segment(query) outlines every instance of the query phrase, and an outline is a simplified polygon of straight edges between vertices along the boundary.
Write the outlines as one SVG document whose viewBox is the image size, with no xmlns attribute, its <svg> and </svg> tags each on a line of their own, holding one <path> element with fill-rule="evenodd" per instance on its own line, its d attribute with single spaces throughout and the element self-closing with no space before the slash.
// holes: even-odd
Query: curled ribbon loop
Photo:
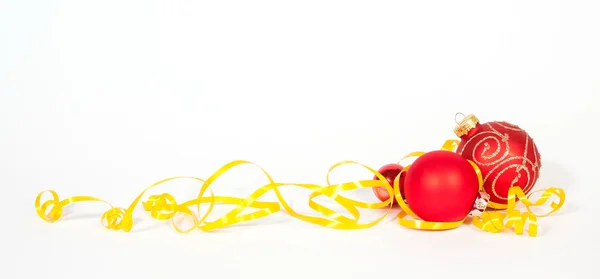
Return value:
<svg viewBox="0 0 600 279">
<path fill-rule="evenodd" d="M 177 212 L 177 208 L 178 206 L 173 196 L 167 193 L 164 193 L 160 195 L 153 195 L 149 197 L 147 201 L 142 203 L 143 207 L 145 211 L 150 212 L 151 217 L 158 220 L 167 220 L 172 218 Z"/>
<path fill-rule="evenodd" d="M 104 213 L 101 218 L 101 223 L 105 228 L 115 230 L 119 230 L 130 231 L 133 224 L 130 217 L 126 219 L 126 210 L 122 208 L 113 207 Z"/>
<path fill-rule="evenodd" d="M 488 232 L 496 233 L 512 227 L 516 234 L 523 234 L 525 226 L 528 222 L 528 234 L 531 236 L 536 236 L 538 231 L 538 226 L 537 217 L 545 217 L 557 211 L 563 206 L 566 197 L 563 189 L 552 187 L 547 189 L 543 189 L 533 192 L 526 196 L 520 186 L 513 186 L 509 188 L 508 197 L 508 202 L 506 208 L 506 212 L 485 212 L 479 217 L 474 217 L 473 224 L 478 228 Z M 552 196 L 558 197 L 558 202 L 552 202 L 550 206 L 552 210 L 544 214 L 535 214 L 531 208 L 543 206 L 549 201 Z M 517 200 L 523 204 L 526 208 L 526 212 L 522 213 L 516 208 Z M 534 203 L 529 200 L 532 195 L 539 192 L 543 193 Z"/>
<path fill-rule="evenodd" d="M 421 220 L 406 203 L 399 190 L 400 175 L 395 178 L 392 186 L 385 177 L 377 171 L 365 165 L 352 161 L 344 161 L 334 164 L 327 173 L 325 186 L 310 184 L 277 182 L 261 167 L 248 161 L 236 160 L 224 165 L 205 180 L 195 177 L 182 176 L 163 179 L 151 185 L 142 191 L 127 208 L 115 207 L 101 199 L 88 196 L 75 196 L 61 201 L 55 191 L 50 190 L 39 193 L 35 201 L 36 212 L 42 220 L 52 223 L 60 219 L 63 214 L 63 207 L 78 202 L 103 202 L 111 208 L 101 215 L 101 224 L 108 229 L 130 232 L 133 226 L 133 212 L 148 191 L 169 181 L 177 179 L 192 179 L 203 183 L 196 197 L 180 204 L 170 193 L 150 195 L 142 204 L 144 210 L 157 220 L 170 220 L 174 229 L 182 234 L 195 230 L 208 231 L 262 218 L 283 210 L 293 217 L 312 224 L 336 229 L 349 230 L 369 228 L 381 222 L 392 210 L 394 196 L 402 210 L 397 216 L 399 225 L 408 228 L 424 230 L 446 230 L 456 228 L 465 222 L 466 218 L 456 222 L 432 222 Z M 473 225 L 486 232 L 499 232 L 507 228 L 514 228 L 515 233 L 522 234 L 527 224 L 529 235 L 533 236 L 537 235 L 537 218 L 550 215 L 561 208 L 565 200 L 565 192 L 559 188 L 552 188 L 540 190 L 525 196 L 520 187 L 514 186 L 509 191 L 508 203 L 503 207 L 507 212 L 491 211 L 484 211 L 480 217 L 473 217 Z M 256 190 L 246 198 L 215 196 L 211 187 L 215 181 L 231 169 L 243 165 L 253 165 L 261 171 L 267 180 L 266 184 Z M 322 216 L 315 216 L 299 213 L 290 206 L 279 190 L 283 187 L 299 187 L 311 191 L 308 200 L 309 207 Z M 375 175 L 378 179 L 331 184 L 330 175 L 335 169 L 346 165 L 359 165 Z M 382 187 L 390 194 L 386 201 L 373 203 L 364 202 L 342 196 L 343 192 L 372 187 Z M 372 209 L 386 209 L 385 213 L 375 220 L 367 223 L 359 223 L 360 213 L 359 208 Z M 214 221 L 207 220 L 217 204 L 237 205 L 232 210 Z M 342 214 L 314 200 L 321 196 L 326 197 L 346 210 L 349 215 Z M 532 209 L 546 204 L 554 195 L 559 201 L 550 203 L 551 210 L 544 214 L 534 214 Z M 448 139 L 442 146 L 442 150 L 454 151 L 460 142 Z M 183 229 L 177 222 L 178 216 L 192 220 L 192 226 Z M 469 161 L 478 176 L 480 190 L 483 189 L 483 178 L 480 170 L 474 162 Z M 257 201 L 263 196 L 271 191 L 275 193 L 278 201 Z M 406 155 L 402 160 L 419 157 L 426 152 L 413 152 Z M 542 192 L 541 196 L 534 202 L 529 201 L 531 194 Z M 521 202 L 527 210 L 523 213 L 516 209 L 517 201 Z M 52 198 L 42 203 L 42 196 L 48 192 Z M 407 165 L 400 174 L 405 173 L 411 166 Z M 243 214 L 248 207 L 256 210 Z M 488 208 L 497 208 L 503 205 L 492 205 Z M 207 208 L 203 214 L 201 210 L 207 204 Z"/>
<path fill-rule="evenodd" d="M 47 222 L 53 223 L 59 220 L 63 212 L 61 203 L 56 192 L 52 190 L 48 190 L 42 192 L 37 195 L 35 202 L 36 212 L 41 219 Z M 52 199 L 45 202 L 41 205 L 41 198 L 45 193 L 49 193 L 52 195 Z M 49 207 L 50 207 L 50 212 L 46 213 Z"/>
<path fill-rule="evenodd" d="M 309 198 L 309 206 L 314 210 L 337 222 L 325 224 L 321 222 L 319 224 L 334 228 L 345 229 L 361 229 L 374 226 L 386 218 L 393 206 L 393 191 L 392 186 L 388 183 L 386 178 L 382 176 L 379 172 L 365 165 L 352 161 L 344 161 L 333 165 L 327 173 L 326 178 L 327 186 L 312 193 Z M 358 165 L 366 169 L 375 175 L 380 180 L 372 180 L 343 183 L 335 185 L 331 185 L 330 177 L 331 173 L 337 168 L 344 165 Z M 389 197 L 387 201 L 376 203 L 371 203 L 361 202 L 338 195 L 338 193 L 364 188 L 371 188 L 374 187 L 380 187 L 384 188 L 388 191 Z M 381 208 L 388 207 L 386 213 L 376 220 L 366 224 L 358 224 L 360 213 L 357 208 Z M 346 217 L 312 200 L 320 195 L 324 195 L 335 201 L 346 209 L 353 217 L 352 219 Z"/>
</svg>

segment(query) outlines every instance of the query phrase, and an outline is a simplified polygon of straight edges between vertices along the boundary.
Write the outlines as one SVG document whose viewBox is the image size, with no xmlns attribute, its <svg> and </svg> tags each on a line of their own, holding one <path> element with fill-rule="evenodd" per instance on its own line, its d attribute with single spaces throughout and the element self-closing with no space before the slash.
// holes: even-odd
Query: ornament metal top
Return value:
<svg viewBox="0 0 600 279">
<path fill-rule="evenodd" d="M 458 138 L 468 134 L 479 122 L 479 120 L 475 115 L 471 114 L 470 114 L 466 116 L 465 115 L 461 113 L 456 113 L 455 117 L 455 121 L 457 124 L 454 129 L 454 132 Z M 460 122 L 456 120 L 457 116 L 463 116 L 463 118 Z"/>
</svg>

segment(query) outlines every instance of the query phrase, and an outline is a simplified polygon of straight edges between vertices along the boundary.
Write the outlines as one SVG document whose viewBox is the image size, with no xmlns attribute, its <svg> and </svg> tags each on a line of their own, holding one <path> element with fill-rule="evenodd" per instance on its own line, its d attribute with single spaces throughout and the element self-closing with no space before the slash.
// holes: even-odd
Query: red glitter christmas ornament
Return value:
<svg viewBox="0 0 600 279">
<path fill-rule="evenodd" d="M 405 198 L 410 208 L 417 216 L 425 221 L 438 222 L 453 222 L 463 220 L 471 211 L 478 195 L 479 185 L 479 177 L 470 162 L 461 156 L 453 152 L 445 150 L 440 150 L 427 153 L 417 158 L 407 170 L 404 184 Z"/>
<path fill-rule="evenodd" d="M 381 167 L 378 171 L 383 177 L 385 177 L 389 184 L 393 187 L 395 178 L 400 174 L 403 168 L 400 164 L 391 163 L 393 164 L 388 164 Z M 374 187 L 373 190 L 374 193 L 379 200 L 384 201 L 388 200 L 390 198 L 389 194 L 385 188 L 381 187 Z M 403 185 L 404 181 L 405 173 L 402 173 L 399 183 L 400 192 L 404 197 L 404 192 Z M 393 199 L 393 204 L 396 206 L 397 202 L 394 196 Z M 373 180 L 379 180 L 378 176 L 374 176 Z"/>
<path fill-rule="evenodd" d="M 526 131 L 515 125 L 502 121 L 480 123 L 476 116 L 471 114 L 458 121 L 454 131 L 461 141 L 457 148 L 456 153 L 473 162 L 480 168 L 484 181 L 484 189 L 489 195 L 489 206 L 493 208 L 506 208 L 508 191 L 511 186 L 519 186 L 526 195 L 531 191 L 540 175 L 541 158 L 533 139 Z"/>
</svg>

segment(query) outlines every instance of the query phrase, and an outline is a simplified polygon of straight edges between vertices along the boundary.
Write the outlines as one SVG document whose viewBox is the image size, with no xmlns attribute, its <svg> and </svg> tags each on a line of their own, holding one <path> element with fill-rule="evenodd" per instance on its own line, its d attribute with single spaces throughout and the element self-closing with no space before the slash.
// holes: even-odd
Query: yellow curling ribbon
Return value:
<svg viewBox="0 0 600 279">
<path fill-rule="evenodd" d="M 244 199 L 234 197 L 214 196 L 210 187 L 215 180 L 233 167 L 249 164 L 259 167 L 250 162 L 238 160 L 226 164 L 205 180 L 195 177 L 189 177 L 181 176 L 164 179 L 153 184 L 145 189 L 130 205 L 127 209 L 113 207 L 110 203 L 98 198 L 87 196 L 76 196 L 60 201 L 56 192 L 51 190 L 41 192 L 37 197 L 35 203 L 37 214 L 44 220 L 48 222 L 56 222 L 62 215 L 62 209 L 66 206 L 76 202 L 97 201 L 106 203 L 112 208 L 102 215 L 102 222 L 108 229 L 130 231 L 133 225 L 132 214 L 142 198 L 149 190 L 171 180 L 187 178 L 197 180 L 203 183 L 197 198 L 178 204 L 171 194 L 165 193 L 158 195 L 152 195 L 142 204 L 145 211 L 149 212 L 150 216 L 158 220 L 171 220 L 175 230 L 181 233 L 188 233 L 195 229 L 207 231 L 225 227 L 238 223 L 262 218 L 280 211 L 282 206 L 291 216 L 310 223 L 338 229 L 359 229 L 371 227 L 377 224 L 386 217 L 387 213 L 376 220 L 366 224 L 358 224 L 360 214 L 355 207 L 378 208 L 389 206 L 388 211 L 392 208 L 392 198 L 385 202 L 371 204 L 358 202 L 342 196 L 338 193 L 364 188 L 377 187 L 385 187 L 392 197 L 393 190 L 385 178 L 376 171 L 364 165 L 350 161 L 341 162 L 332 166 L 327 176 L 329 182 L 329 175 L 334 169 L 343 165 L 357 164 L 366 168 L 382 179 L 342 183 L 325 187 L 313 184 L 283 183 L 276 183 L 264 169 L 260 168 L 269 182 Z M 313 191 L 308 205 L 327 218 L 318 217 L 301 214 L 292 209 L 281 193 L 278 188 L 291 186 L 300 187 Z M 313 201 L 313 198 L 320 195 L 325 196 L 336 202 L 349 211 L 354 218 L 350 219 L 328 208 Z M 206 220 L 216 203 L 238 205 L 234 209 L 215 221 L 210 222 Z M 178 214 L 182 214 L 190 218 L 193 224 L 190 228 L 185 229 L 178 226 L 174 217 Z M 265 202 L 256 200 L 270 191 L 274 191 L 278 199 L 278 202 Z M 52 195 L 52 199 L 41 204 L 41 198 L 47 191 Z M 208 210 L 200 218 L 200 204 L 209 204 Z M 248 208 L 254 208 L 259 210 L 246 214 L 240 213 Z M 189 208 L 194 206 L 198 209 L 195 215 Z M 203 196 L 208 189 L 211 194 L 210 198 Z"/>
<path fill-rule="evenodd" d="M 204 231 L 209 231 L 265 217 L 284 209 L 291 216 L 306 222 L 330 228 L 348 230 L 369 228 L 378 224 L 388 215 L 393 206 L 392 202 L 394 196 L 403 210 L 397 215 L 399 225 L 408 228 L 426 230 L 446 230 L 458 227 L 468 218 L 455 222 L 429 222 L 420 219 L 405 202 L 399 191 L 399 174 L 395 179 L 393 185 L 389 184 L 386 178 L 370 167 L 353 161 L 345 161 L 332 165 L 326 175 L 326 187 L 314 184 L 286 183 L 277 182 L 262 167 L 248 161 L 236 160 L 224 165 L 205 180 L 196 177 L 180 176 L 161 180 L 144 189 L 127 208 L 116 207 L 101 199 L 89 196 L 76 196 L 61 200 L 55 191 L 49 190 L 39 193 L 35 201 L 36 212 L 43 220 L 52 223 L 60 219 L 65 206 L 79 202 L 99 202 L 107 204 L 110 208 L 101 217 L 101 224 L 109 229 L 131 231 L 133 224 L 132 214 L 148 191 L 169 181 L 177 179 L 191 179 L 199 181 L 202 185 L 196 198 L 179 204 L 171 194 L 150 195 L 142 204 L 143 208 L 153 218 L 159 220 L 170 220 L 174 229 L 181 233 L 187 233 L 197 229 Z M 520 188 L 515 186 L 510 189 L 506 212 L 484 212 L 481 217 L 473 217 L 473 224 L 484 231 L 496 233 L 512 226 L 517 234 L 522 234 L 526 223 L 529 223 L 529 235 L 534 236 L 537 232 L 537 217 L 547 216 L 557 211 L 564 204 L 565 194 L 561 188 L 551 188 L 537 191 L 525 196 Z M 216 180 L 232 168 L 243 165 L 252 165 L 259 168 L 266 177 L 267 183 L 256 190 L 246 198 L 242 198 L 214 195 L 211 186 Z M 280 191 L 280 187 L 300 187 L 311 191 L 308 201 L 309 206 L 323 217 L 301 214 L 294 210 L 284 198 Z M 330 184 L 330 175 L 335 169 L 345 165 L 358 165 L 373 173 L 379 180 L 365 180 L 335 184 Z M 390 198 L 386 201 L 374 203 L 362 202 L 342 196 L 342 192 L 374 187 L 381 187 L 387 190 Z M 387 208 L 385 213 L 375 220 L 367 223 L 359 223 L 360 215 L 359 208 L 377 209 Z M 213 221 L 207 220 L 216 204 L 238 205 L 226 214 Z M 313 200 L 320 196 L 325 196 L 345 209 L 351 217 L 347 216 Z M 542 215 L 535 215 L 531 209 L 545 204 L 553 196 L 557 196 L 560 201 L 551 204 L 552 211 Z M 193 224 L 187 228 L 182 228 L 176 223 L 177 216 L 187 217 Z M 454 151 L 459 142 L 455 140 L 448 140 L 442 146 L 442 150 Z M 262 196 L 272 190 L 275 194 L 278 201 L 258 201 Z M 469 161 L 478 175 L 480 190 L 484 187 L 481 172 L 474 162 Z M 413 152 L 405 156 L 402 160 L 423 155 L 426 152 Z M 540 198 L 534 202 L 528 201 L 531 194 L 543 192 Z M 516 209 L 517 200 L 526 206 L 526 212 L 522 213 Z M 42 203 L 42 196 L 48 192 L 52 198 Z M 209 208 L 201 215 L 201 206 L 207 204 Z M 248 208 L 256 209 L 252 213 L 241 214 Z M 401 173 L 406 172 L 411 165 L 407 165 Z M 189 208 L 196 208 L 195 212 Z M 208 190 L 209 196 L 205 195 Z"/>
<path fill-rule="evenodd" d="M 511 186 L 508 192 L 508 202 L 506 212 L 492 211 L 487 211 L 483 212 L 482 216 L 473 218 L 473 224 L 477 227 L 485 231 L 494 233 L 503 231 L 505 229 L 513 227 L 516 234 L 523 234 L 525 226 L 528 222 L 528 234 L 531 236 L 536 236 L 538 227 L 537 218 L 547 216 L 559 210 L 563 205 L 566 199 L 566 195 L 563 189 L 552 187 L 547 189 L 543 189 L 533 192 L 526 196 L 520 186 Z M 552 210 L 543 214 L 537 214 L 532 211 L 532 207 L 539 207 L 546 204 L 553 195 L 558 199 L 558 202 L 552 202 L 550 206 Z M 532 195 L 541 192 L 543 193 L 534 203 L 529 200 Z M 522 212 L 515 207 L 519 201 L 526 207 L 526 212 Z"/>
</svg>

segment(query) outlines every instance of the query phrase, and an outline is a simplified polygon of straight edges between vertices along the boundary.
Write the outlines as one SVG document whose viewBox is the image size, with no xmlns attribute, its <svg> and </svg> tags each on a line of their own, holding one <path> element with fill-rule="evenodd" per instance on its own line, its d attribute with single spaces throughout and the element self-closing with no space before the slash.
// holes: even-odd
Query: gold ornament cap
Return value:
<svg viewBox="0 0 600 279">
<path fill-rule="evenodd" d="M 465 115 L 461 113 L 457 113 L 455 116 L 455 121 L 457 124 L 454 129 L 454 133 L 455 133 L 457 137 L 461 137 L 467 134 L 471 129 L 475 128 L 478 123 L 479 123 L 479 119 L 474 115 L 470 114 L 466 116 Z M 460 116 L 464 117 L 460 120 L 460 121 L 456 118 Z"/>
</svg>

